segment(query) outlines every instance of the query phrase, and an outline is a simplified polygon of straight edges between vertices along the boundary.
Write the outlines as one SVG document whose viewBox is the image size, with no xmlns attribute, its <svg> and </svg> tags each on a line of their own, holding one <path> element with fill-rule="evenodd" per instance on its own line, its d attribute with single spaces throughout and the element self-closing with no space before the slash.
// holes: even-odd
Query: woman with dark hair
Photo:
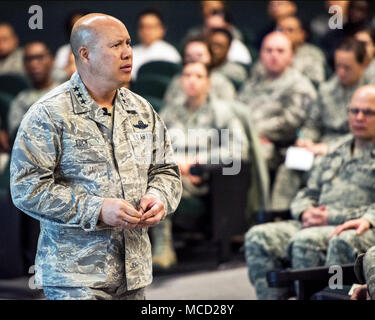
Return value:
<svg viewBox="0 0 375 320">
<path fill-rule="evenodd" d="M 365 77 L 369 79 L 375 79 L 375 29 L 370 27 L 362 27 L 364 28 L 358 30 L 355 34 L 354 36 L 357 40 L 362 42 L 365 44 L 366 48 L 366 65 L 367 65 L 365 73 Z"/>
</svg>

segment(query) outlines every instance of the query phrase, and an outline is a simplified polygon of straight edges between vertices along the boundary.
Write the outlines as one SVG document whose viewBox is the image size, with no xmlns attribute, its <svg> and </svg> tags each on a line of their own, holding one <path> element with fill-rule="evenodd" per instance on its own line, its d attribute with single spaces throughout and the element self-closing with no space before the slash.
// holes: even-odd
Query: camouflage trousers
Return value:
<svg viewBox="0 0 375 320">
<path fill-rule="evenodd" d="M 368 291 L 372 300 L 375 300 L 375 246 L 374 246 L 367 251 L 364 258 L 363 265 L 364 273 L 366 280 Z"/>
<path fill-rule="evenodd" d="M 47 300 L 145 300 L 145 288 L 138 289 L 129 291 L 124 291 L 124 287 L 116 288 L 105 288 L 101 289 L 85 287 L 42 287 Z"/>
<path fill-rule="evenodd" d="M 274 270 L 279 270 L 291 265 L 293 268 L 297 269 L 327 265 L 327 266 L 340 264 L 354 263 L 357 255 L 364 252 L 369 248 L 375 244 L 375 231 L 371 229 L 360 236 L 356 235 L 355 230 L 350 230 L 343 232 L 339 235 L 332 238 L 330 236 L 334 229 L 334 226 L 326 226 L 306 228 L 302 229 L 301 223 L 297 221 L 292 220 L 270 223 L 254 226 L 247 232 L 245 242 L 245 253 L 248 270 L 248 274 L 251 282 L 255 287 L 258 299 L 262 300 L 287 299 L 288 289 L 282 288 L 269 288 L 266 279 L 267 272 Z"/>
</svg>

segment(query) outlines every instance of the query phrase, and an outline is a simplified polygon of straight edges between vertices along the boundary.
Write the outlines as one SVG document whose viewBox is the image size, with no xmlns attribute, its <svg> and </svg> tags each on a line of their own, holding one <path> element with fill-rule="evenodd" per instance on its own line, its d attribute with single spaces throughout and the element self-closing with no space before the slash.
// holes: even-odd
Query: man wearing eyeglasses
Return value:
<svg viewBox="0 0 375 320">
<path fill-rule="evenodd" d="M 355 91 L 360 87 L 367 84 L 374 83 L 375 79 L 371 79 L 364 76 L 366 68 L 366 49 L 364 44 L 353 38 L 348 38 L 339 45 L 335 52 L 335 72 L 330 79 L 319 86 L 318 97 L 316 101 L 309 110 L 307 117 L 299 133 L 299 137 L 296 142 L 297 147 L 304 148 L 313 153 L 315 158 L 313 163 L 317 163 L 322 156 L 331 150 L 335 148 L 342 138 L 350 132 L 347 117 L 347 108 Z M 291 202 L 297 193 L 299 189 L 305 186 L 308 178 L 309 172 L 303 172 L 286 168 L 286 165 L 281 165 L 277 174 L 272 192 L 272 205 L 273 209 L 284 209 L 289 208 Z"/>
<path fill-rule="evenodd" d="M 255 286 L 259 299 L 280 299 L 286 297 L 286 292 L 282 289 L 267 288 L 266 275 L 268 271 L 283 268 L 285 261 L 290 262 L 293 268 L 299 269 L 324 265 L 328 266 L 342 264 L 353 263 L 358 255 L 375 245 L 375 230 L 371 227 L 375 225 L 375 93 L 375 86 L 363 86 L 354 93 L 348 110 L 351 135 L 337 148 L 323 157 L 321 162 L 313 169 L 306 188 L 301 190 L 291 204 L 291 212 L 294 220 L 288 221 L 276 222 L 255 226 L 246 234 L 246 257 L 251 281 Z"/>
</svg>

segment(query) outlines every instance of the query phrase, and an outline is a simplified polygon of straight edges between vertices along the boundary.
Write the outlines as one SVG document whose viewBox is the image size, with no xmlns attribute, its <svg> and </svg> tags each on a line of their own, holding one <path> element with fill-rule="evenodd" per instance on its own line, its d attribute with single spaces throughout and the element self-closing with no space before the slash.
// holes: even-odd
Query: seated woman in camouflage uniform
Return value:
<svg viewBox="0 0 375 320">
<path fill-rule="evenodd" d="M 200 177 L 191 175 L 190 168 L 198 162 L 210 164 L 213 158 L 221 160 L 233 159 L 235 155 L 240 161 L 246 159 L 248 152 L 247 139 L 242 125 L 231 107 L 232 101 L 218 100 L 215 96 L 210 94 L 210 76 L 208 68 L 205 64 L 198 62 L 190 62 L 184 66 L 180 81 L 184 94 L 183 100 L 178 99 L 168 105 L 162 110 L 160 115 L 170 132 L 173 147 L 176 151 L 177 161 L 182 175 L 183 191 L 183 198 L 193 199 L 208 193 L 208 184 Z M 176 263 L 176 257 L 171 238 L 171 222 L 167 219 L 153 229 L 153 240 L 154 246 L 153 265 L 166 269 Z M 222 135 L 223 129 L 228 129 L 228 139 L 224 139 Z M 221 144 L 215 143 L 215 137 L 220 137 Z M 239 145 L 235 143 L 240 142 L 240 150 L 234 148 Z M 186 222 L 195 218 L 190 216 Z M 189 158 L 192 153 L 195 154 Z"/>
</svg>

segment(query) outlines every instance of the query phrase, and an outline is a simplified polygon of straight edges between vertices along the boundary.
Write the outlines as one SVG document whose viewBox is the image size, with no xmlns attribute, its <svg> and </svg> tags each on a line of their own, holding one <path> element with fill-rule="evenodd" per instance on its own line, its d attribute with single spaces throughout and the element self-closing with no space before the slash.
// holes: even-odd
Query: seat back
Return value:
<svg viewBox="0 0 375 320">
<path fill-rule="evenodd" d="M 1 124 L 0 129 L 8 130 L 7 129 L 7 122 L 8 114 L 10 107 L 11 101 L 12 101 L 14 97 L 9 94 L 5 92 L 0 91 L 0 114 Z"/>
<path fill-rule="evenodd" d="M 24 76 L 19 74 L 11 73 L 7 73 L 9 74 L 4 74 L 0 75 L 0 91 L 4 92 L 12 96 L 15 96 L 20 92 L 28 88 L 30 88 L 30 84 L 28 79 Z"/>
<path fill-rule="evenodd" d="M 132 85 L 131 89 L 136 93 L 142 96 L 151 96 L 156 98 L 163 99 L 166 90 L 170 82 L 170 78 L 160 75 L 154 75 L 148 74 L 150 75 L 143 75 L 136 80 Z"/>
<path fill-rule="evenodd" d="M 165 76 L 171 78 L 176 74 L 181 71 L 181 65 L 179 64 L 174 63 L 165 61 L 152 61 L 142 65 L 139 69 L 137 74 L 137 78 L 141 77 L 145 75 L 152 75 Z"/>
</svg>

